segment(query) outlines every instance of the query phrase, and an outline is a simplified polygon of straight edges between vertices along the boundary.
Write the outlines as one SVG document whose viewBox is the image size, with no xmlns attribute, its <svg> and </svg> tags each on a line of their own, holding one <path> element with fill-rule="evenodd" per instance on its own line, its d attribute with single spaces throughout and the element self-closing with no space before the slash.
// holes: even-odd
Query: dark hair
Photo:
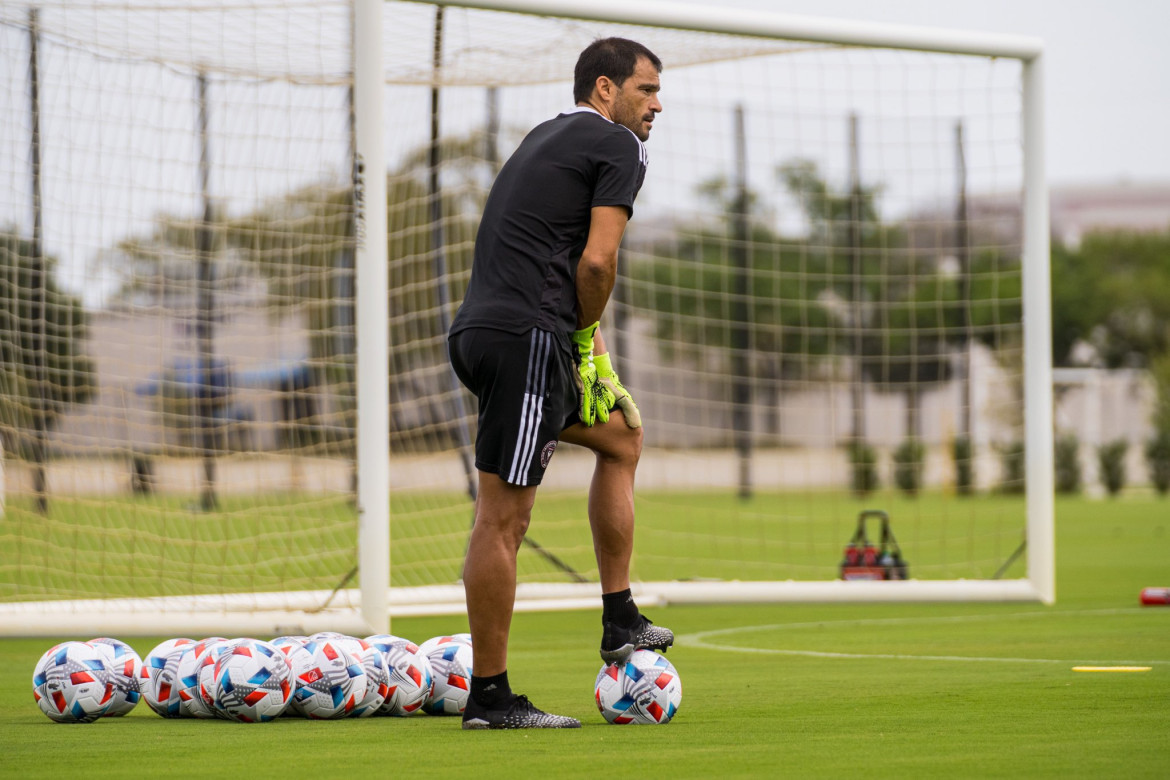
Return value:
<svg viewBox="0 0 1170 780">
<path fill-rule="evenodd" d="M 659 58 L 642 44 L 621 37 L 612 37 L 596 40 L 581 52 L 574 71 L 574 102 L 578 103 L 587 100 L 591 95 L 598 78 L 606 76 L 619 86 L 634 73 L 639 57 L 646 57 L 660 73 L 663 66 Z"/>
</svg>

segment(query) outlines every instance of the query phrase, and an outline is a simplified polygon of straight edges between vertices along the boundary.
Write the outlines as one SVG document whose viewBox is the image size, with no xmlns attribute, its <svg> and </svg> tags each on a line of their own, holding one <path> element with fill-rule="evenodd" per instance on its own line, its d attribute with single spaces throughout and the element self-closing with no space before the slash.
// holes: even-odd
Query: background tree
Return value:
<svg viewBox="0 0 1170 780">
<path fill-rule="evenodd" d="M 61 290 L 54 274 L 55 258 L 45 257 L 37 262 L 32 243 L 10 228 L 0 230 L 0 427 L 11 439 L 9 447 L 28 456 L 38 424 L 48 431 L 71 405 L 87 403 L 96 391 L 93 385 L 94 367 L 85 352 L 86 326 L 84 309 L 79 299 Z M 37 324 L 34 320 L 34 310 L 44 307 L 43 382 L 36 375 Z M 44 265 L 39 271 L 40 285 L 34 283 L 38 262 Z M 34 306 L 34 296 L 38 298 L 40 306 Z"/>
<path fill-rule="evenodd" d="M 842 299 L 837 318 L 841 331 L 861 328 L 859 364 L 863 378 L 883 390 L 906 394 L 906 438 L 915 441 L 920 440 L 919 407 L 923 387 L 950 379 L 952 363 L 951 346 L 961 335 L 957 327 L 960 315 L 957 281 L 940 276 L 937 256 L 914 252 L 907 244 L 907 233 L 900 225 L 883 221 L 878 210 L 882 186 L 861 186 L 852 191 L 832 188 L 813 162 L 798 160 L 780 165 L 777 175 L 800 205 L 810 229 L 809 244 L 830 257 L 833 293 Z M 837 351 L 849 355 L 855 347 L 838 341 Z M 855 246 L 861 261 L 855 269 L 851 259 Z"/>
<path fill-rule="evenodd" d="M 813 160 L 795 159 L 780 164 L 776 169 L 776 176 L 791 196 L 796 199 L 809 229 L 808 241 L 810 245 L 833 250 L 834 255 L 851 248 L 853 228 L 856 222 L 860 228 L 860 243 L 865 250 L 880 247 L 883 227 L 878 210 L 878 202 L 882 189 L 882 185 L 862 186 L 855 192 L 833 188 Z M 838 282 L 843 285 L 848 283 L 848 254 L 841 257 L 847 263 L 839 268 L 846 278 Z M 844 287 L 838 291 L 843 295 L 848 295 L 849 289 Z"/>
<path fill-rule="evenodd" d="M 1145 233 L 1106 231 L 1089 233 L 1075 249 L 1058 243 L 1053 246 L 1052 268 L 1054 361 L 1059 365 L 1072 365 L 1076 357 L 1073 348 L 1080 342 L 1092 347 L 1092 361 L 1109 368 L 1126 367 L 1147 367 L 1160 356 L 1170 352 L 1170 233 L 1170 228 L 1161 232 Z"/>
<path fill-rule="evenodd" d="M 701 183 L 696 192 L 713 218 L 704 223 L 678 228 L 672 236 L 631 253 L 631 263 L 622 270 L 633 279 L 631 302 L 635 311 L 652 312 L 657 341 L 665 359 L 698 362 L 713 359 L 725 361 L 724 373 L 729 375 L 734 323 L 727 310 L 739 270 L 732 264 L 730 250 L 735 242 L 735 223 L 744 209 L 747 219 L 746 259 L 750 339 L 748 373 L 757 382 L 756 395 L 770 410 L 776 407 L 781 379 L 807 376 L 832 351 L 833 317 L 819 298 L 830 276 L 827 256 L 810 252 L 805 242 L 785 238 L 767 225 L 756 192 L 742 197 L 726 177 L 714 177 Z M 776 433 L 776 417 L 769 416 L 769 427 Z M 801 269 L 800 273 L 782 273 L 780 269 Z"/>
<path fill-rule="evenodd" d="M 484 134 L 479 131 L 441 141 L 443 247 L 436 247 L 428 187 L 429 145 L 416 149 L 387 174 L 388 241 L 392 430 L 400 437 L 419 437 L 417 444 L 446 443 L 452 420 L 442 401 L 452 389 L 447 385 L 446 337 L 436 316 L 437 284 L 447 283 L 452 301 L 460 300 L 470 270 L 472 247 L 492 171 L 483 154 Z M 353 222 L 352 192 L 348 184 L 312 183 L 236 216 L 215 215 L 212 231 L 216 283 L 222 290 L 257 274 L 267 282 L 267 307 L 274 316 L 300 311 L 309 332 L 309 359 L 315 388 L 327 387 L 340 405 L 344 424 L 330 427 L 332 437 L 352 441 L 353 431 Z M 153 234 L 124 241 L 107 258 L 108 265 L 122 268 L 127 281 L 120 294 L 129 298 L 148 286 L 160 291 L 189 289 L 196 255 L 196 220 L 164 214 L 157 219 Z M 436 281 L 433 261 L 437 251 L 444 251 L 448 277 Z M 299 439 L 308 444 L 321 438 L 307 429 Z"/>
<path fill-rule="evenodd" d="M 746 207 L 749 219 L 748 264 L 749 273 L 752 375 L 765 387 L 776 385 L 774 380 L 807 376 L 815 367 L 852 354 L 851 319 L 860 310 L 863 329 L 861 367 L 865 379 L 882 389 L 907 393 L 907 431 L 916 435 L 918 396 L 924 386 L 950 379 L 954 348 L 964 340 L 959 281 L 941 270 L 937 255 L 911 250 L 903 226 L 882 221 L 878 207 L 882 186 L 863 187 L 856 193 L 833 188 L 811 161 L 795 160 L 779 165 L 776 175 L 803 212 L 806 229 L 802 236 L 784 236 L 768 225 L 768 215 L 757 193 L 748 192 Z M 731 325 L 726 314 L 734 270 L 728 258 L 741 197 L 726 177 L 714 177 L 702 183 L 697 193 L 717 218 L 677 231 L 674 237 L 651 248 L 636 262 L 634 306 L 656 312 L 656 333 L 668 359 L 681 350 L 696 356 L 711 347 L 717 355 L 729 351 Z M 972 260 L 969 287 L 972 337 L 996 349 L 1001 323 L 1020 317 L 1020 262 L 999 254 L 985 252 Z M 860 279 L 853 274 L 851 251 L 854 240 L 861 246 Z"/>
<path fill-rule="evenodd" d="M 631 254 L 632 302 L 635 310 L 653 313 L 658 346 L 667 360 L 724 361 L 723 372 L 729 375 L 733 327 L 728 310 L 738 269 L 733 261 L 737 222 L 746 212 L 750 375 L 756 383 L 755 396 L 774 421 L 784 379 L 822 378 L 831 374 L 860 347 L 860 377 L 879 390 L 906 395 L 906 453 L 921 453 L 919 426 L 921 391 L 950 379 L 961 348 L 968 339 L 984 344 L 1006 360 L 1018 356 L 1019 341 L 1004 341 L 1004 323 L 1018 322 L 1022 314 L 1020 257 L 990 249 L 971 257 L 964 277 L 946 262 L 944 247 L 913 247 L 910 232 L 903 224 L 882 220 L 880 209 L 881 185 L 862 186 L 855 191 L 832 186 L 810 160 L 792 160 L 777 167 L 776 176 L 801 211 L 805 230 L 793 236 L 780 233 L 757 192 L 742 192 L 724 175 L 703 181 L 697 192 L 711 218 L 676 228 L 672 235 Z M 855 470 L 866 471 L 875 456 L 861 443 L 852 454 Z M 872 487 L 873 479 L 855 473 L 854 486 Z M 862 329 L 860 340 L 853 338 L 855 319 Z M 768 431 L 778 434 L 778 425 L 769 422 Z"/>
<path fill-rule="evenodd" d="M 1151 374 L 1155 389 L 1155 408 L 1152 416 L 1153 435 L 1145 444 L 1144 450 L 1151 479 L 1157 492 L 1164 497 L 1170 492 L 1170 354 L 1163 354 L 1154 359 L 1151 366 Z"/>
<path fill-rule="evenodd" d="M 1170 228 L 1160 232 L 1099 231 L 1088 234 L 1076 248 L 1054 243 L 1052 256 L 1053 338 L 1054 361 L 1058 365 L 1092 364 L 1108 368 L 1128 367 L 1149 369 L 1156 394 L 1151 422 L 1153 434 L 1143 447 L 1153 484 L 1162 495 L 1170 489 Z M 1100 456 L 1117 458 L 1113 450 L 1104 450 Z"/>
<path fill-rule="evenodd" d="M 638 263 L 634 274 L 640 282 L 634 304 L 658 312 L 657 333 L 665 350 L 713 347 L 725 352 L 730 348 L 731 323 L 727 316 L 727 301 L 732 292 L 732 269 L 728 260 L 737 209 L 745 206 L 749 219 L 748 262 L 750 309 L 754 374 L 760 376 L 796 376 L 808 368 L 807 358 L 829 354 L 832 321 L 826 307 L 818 300 L 830 275 L 825 256 L 810 254 L 804 242 L 784 238 L 763 222 L 757 194 L 751 191 L 742 207 L 731 183 L 722 176 L 701 182 L 696 192 L 717 218 L 705 224 L 678 230 L 669 242 L 650 248 L 650 257 Z M 803 273 L 778 273 L 783 268 L 803 269 Z"/>
<path fill-rule="evenodd" d="M 481 130 L 463 136 L 444 138 L 440 143 L 442 191 L 439 195 L 443 246 L 437 246 L 428 187 L 430 145 L 415 148 L 387 175 L 391 401 L 391 428 L 400 443 L 424 448 L 449 445 L 456 421 L 444 402 L 454 390 L 449 382 L 445 332 L 436 313 L 440 298 L 438 284 L 448 285 L 447 301 L 460 301 L 470 271 L 473 243 L 493 170 L 484 157 L 485 136 Z M 335 336 L 352 328 L 346 317 L 348 301 L 337 290 L 339 278 L 352 274 L 352 264 L 341 262 L 341 253 L 352 251 L 352 209 L 349 188 L 326 189 L 319 186 L 304 189 L 227 224 L 227 242 L 269 280 L 269 301 L 278 310 L 299 306 L 306 314 L 312 335 L 310 359 L 343 402 L 352 405 L 353 342 Z M 434 258 L 442 251 L 448 277 L 436 279 Z M 352 423 L 345 426 L 352 438 Z"/>
<path fill-rule="evenodd" d="M 995 251 L 983 251 L 973 258 L 967 275 L 968 299 L 963 300 L 959 276 L 945 268 L 939 251 L 921 251 L 911 244 L 910 233 L 903 225 L 882 220 L 879 207 L 882 186 L 863 187 L 856 193 L 831 187 L 812 162 L 797 160 L 779 166 L 778 176 L 801 207 L 809 229 L 809 246 L 831 255 L 832 293 L 846 302 L 836 308 L 841 328 L 847 327 L 847 305 L 860 304 L 864 329 L 861 366 L 864 377 L 880 389 L 906 393 L 907 436 L 919 438 L 918 406 L 923 389 L 951 378 L 955 351 L 968 336 L 994 350 L 1012 346 L 1000 343 L 1003 323 L 1018 322 L 1022 315 L 1020 259 Z M 861 248 L 860 286 L 855 287 L 847 256 L 855 239 Z M 965 305 L 970 310 L 970 334 L 966 333 L 962 316 Z M 852 301 L 855 288 L 860 290 L 861 301 Z M 861 224 L 853 225 L 855 207 Z"/>
</svg>

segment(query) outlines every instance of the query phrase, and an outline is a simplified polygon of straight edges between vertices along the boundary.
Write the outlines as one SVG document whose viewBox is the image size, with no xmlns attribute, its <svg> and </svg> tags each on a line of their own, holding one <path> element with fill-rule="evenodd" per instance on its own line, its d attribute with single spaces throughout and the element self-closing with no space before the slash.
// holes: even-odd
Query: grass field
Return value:
<svg viewBox="0 0 1170 780">
<path fill-rule="evenodd" d="M 1058 603 L 1051 607 L 1031 604 L 815 605 L 672 607 L 648 611 L 680 636 L 669 655 L 684 680 L 684 702 L 674 722 L 662 727 L 607 726 L 591 703 L 599 626 L 596 612 L 517 614 L 510 661 L 513 685 L 544 708 L 578 717 L 586 724 L 580 731 L 463 733 L 454 719 L 428 717 L 332 722 L 288 720 L 262 725 L 162 720 L 141 705 L 129 717 L 82 726 L 54 725 L 36 709 L 29 682 L 34 661 L 57 638 L 0 640 L 0 733 L 6 777 L 236 777 L 340 776 L 344 774 L 594 777 L 615 773 L 672 777 L 1167 777 L 1170 772 L 1170 608 L 1138 606 L 1142 586 L 1170 585 L 1167 537 L 1170 503 L 1138 497 L 1109 503 L 1066 498 L 1058 501 Z M 395 619 L 392 631 L 417 640 L 466 628 L 462 618 Z M 1152 665 L 1146 673 L 1077 673 L 1071 667 L 1082 665 Z M 143 654 L 162 637 L 127 638 Z"/>
<path fill-rule="evenodd" d="M 53 497 L 48 517 L 38 514 L 28 498 L 9 501 L 0 528 L 0 601 L 10 601 L 223 592 L 260 592 L 333 589 L 355 565 L 356 510 L 345 495 L 264 494 L 224 497 L 215 512 L 200 512 L 191 497 Z M 1024 502 L 1020 496 L 989 494 L 962 500 L 936 491 L 912 498 L 886 491 L 862 502 L 840 492 L 758 493 L 747 501 L 726 493 L 639 491 L 635 578 L 647 581 L 678 579 L 819 580 L 831 578 L 861 509 L 877 506 L 888 511 L 915 577 L 926 579 L 990 578 L 1009 560 L 1024 536 Z M 470 525 L 471 507 L 466 495 L 402 491 L 391 498 L 392 585 L 401 586 L 448 584 L 458 580 Z M 543 492 L 535 508 L 530 536 L 589 579 L 597 578 L 582 492 Z M 520 581 L 568 581 L 564 574 L 526 546 L 519 561 Z M 1023 577 L 1022 561 L 1004 572 L 1007 577 Z"/>
</svg>

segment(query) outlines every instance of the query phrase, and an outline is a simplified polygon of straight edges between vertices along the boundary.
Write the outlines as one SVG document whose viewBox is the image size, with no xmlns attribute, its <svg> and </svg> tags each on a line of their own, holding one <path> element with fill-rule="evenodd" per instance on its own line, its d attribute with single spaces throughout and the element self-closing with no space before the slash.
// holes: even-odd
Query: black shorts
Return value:
<svg viewBox="0 0 1170 780">
<path fill-rule="evenodd" d="M 476 468 L 482 471 L 496 474 L 506 482 L 520 486 L 539 486 L 563 430 L 577 421 L 578 391 L 573 357 L 559 344 L 555 334 L 537 328 L 523 335 L 485 328 L 471 328 L 452 334 L 449 341 L 452 366 L 460 380 L 478 399 L 478 427 L 475 444 Z"/>
</svg>

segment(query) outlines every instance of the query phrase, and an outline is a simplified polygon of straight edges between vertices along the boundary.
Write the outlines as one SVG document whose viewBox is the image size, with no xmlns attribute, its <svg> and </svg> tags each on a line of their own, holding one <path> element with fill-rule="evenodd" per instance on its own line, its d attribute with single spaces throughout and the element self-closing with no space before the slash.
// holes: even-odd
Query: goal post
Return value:
<svg viewBox="0 0 1170 780">
<path fill-rule="evenodd" d="M 1038 51 L 1024 62 L 1023 87 L 1023 127 L 1025 158 L 1023 219 L 1025 236 L 1023 249 L 1025 309 L 1025 402 L 1028 483 L 1028 579 L 1038 600 L 1050 605 L 1056 598 L 1055 563 L 1055 484 L 1052 338 L 1049 207 L 1045 163 L 1043 58 Z"/>
<path fill-rule="evenodd" d="M 388 591 L 390 586 L 389 446 L 389 317 L 386 309 L 387 271 L 387 236 L 386 189 L 383 133 L 382 68 L 382 12 L 380 0 L 355 0 L 353 30 L 353 110 L 355 117 L 353 176 L 356 257 L 357 373 L 357 395 L 356 414 L 361 423 L 356 432 L 358 443 L 357 465 L 359 526 L 358 542 L 361 577 L 361 615 L 374 633 L 389 633 Z"/>
<path fill-rule="evenodd" d="M 1043 132 L 1043 44 L 1035 38 L 806 17 L 658 1 L 475 0 L 453 4 L 390 0 L 214 0 L 192 6 L 143 0 L 39 0 L 0 7 L 0 634 L 387 631 L 394 616 L 463 613 L 461 566 L 472 517 L 474 405 L 447 365 L 445 330 L 466 286 L 478 220 L 494 174 L 530 128 L 570 106 L 575 56 L 593 39 L 614 34 L 640 40 L 663 59 L 663 112 L 647 145 L 650 167 L 621 251 L 618 282 L 601 327 L 647 425 L 637 490 L 638 534 L 632 571 L 639 603 L 834 601 L 1055 601 L 1049 251 Z M 552 458 L 519 562 L 518 610 L 584 608 L 600 602 L 585 505 L 591 455 L 566 445 Z M 861 511 L 884 510 L 910 567 L 906 581 L 842 581 L 837 574 Z"/>
</svg>

